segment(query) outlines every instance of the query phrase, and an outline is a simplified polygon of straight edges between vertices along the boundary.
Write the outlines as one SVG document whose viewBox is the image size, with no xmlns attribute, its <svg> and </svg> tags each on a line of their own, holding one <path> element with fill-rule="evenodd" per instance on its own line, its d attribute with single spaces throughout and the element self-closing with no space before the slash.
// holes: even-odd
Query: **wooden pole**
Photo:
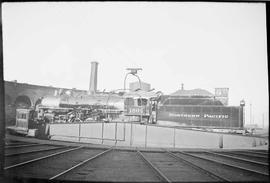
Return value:
<svg viewBox="0 0 270 183">
<path fill-rule="evenodd" d="M 5 149 L 5 104 L 4 83 L 3 72 L 1 72 L 0 77 L 0 177 L 2 177 L 4 170 L 5 158 L 4 156 L 5 152 L 4 147 Z M 3 48 L 2 29 L 2 23 L 0 23 L 0 35 L 1 33 L 0 40 L 1 44 L 0 59 L 0 71 L 3 71 Z M 2 15 L 0 12 L 0 20 L 2 20 Z M 2 9 L 2 3 L 1 5 L 1 11 Z"/>
</svg>

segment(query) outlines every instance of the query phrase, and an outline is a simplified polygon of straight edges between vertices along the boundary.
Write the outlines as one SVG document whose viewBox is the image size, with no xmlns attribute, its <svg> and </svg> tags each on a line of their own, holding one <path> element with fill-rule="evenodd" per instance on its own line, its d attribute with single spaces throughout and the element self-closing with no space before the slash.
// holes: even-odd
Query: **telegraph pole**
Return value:
<svg viewBox="0 0 270 183">
<path fill-rule="evenodd" d="M 250 124 L 252 124 L 252 104 L 250 102 Z"/>
<path fill-rule="evenodd" d="M 242 111 L 242 124 L 244 128 L 245 125 L 245 102 L 243 98 L 240 102 L 240 104 Z M 239 110 L 239 115 L 240 115 L 240 111 Z M 240 118 L 239 116 L 239 121 L 240 119 Z"/>
</svg>

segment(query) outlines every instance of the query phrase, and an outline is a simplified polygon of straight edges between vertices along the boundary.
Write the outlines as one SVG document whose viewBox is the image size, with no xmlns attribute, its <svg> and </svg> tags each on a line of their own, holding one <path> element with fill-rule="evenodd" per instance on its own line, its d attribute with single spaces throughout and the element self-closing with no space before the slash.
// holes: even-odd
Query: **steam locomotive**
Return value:
<svg viewBox="0 0 270 183">
<path fill-rule="evenodd" d="M 160 99 L 160 93 L 148 92 L 140 90 L 138 91 L 123 93 L 115 93 L 91 95 L 69 96 L 65 95 L 61 96 L 51 96 L 42 98 L 32 109 L 16 109 L 16 125 L 8 128 L 8 132 L 23 134 L 30 136 L 37 136 L 43 138 L 47 138 L 49 135 L 49 123 L 78 123 L 101 122 L 106 122 L 119 121 L 123 122 L 136 121 L 142 123 L 157 123 L 157 106 Z"/>
</svg>

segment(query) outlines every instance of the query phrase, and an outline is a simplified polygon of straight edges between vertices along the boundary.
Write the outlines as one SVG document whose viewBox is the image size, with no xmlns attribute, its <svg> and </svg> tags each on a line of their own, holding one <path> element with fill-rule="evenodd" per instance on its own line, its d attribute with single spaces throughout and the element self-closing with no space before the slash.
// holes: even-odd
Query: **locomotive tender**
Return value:
<svg viewBox="0 0 270 183">
<path fill-rule="evenodd" d="M 177 96 L 163 96 L 159 105 L 158 116 L 158 121 L 169 121 L 174 122 L 180 124 L 184 126 L 207 127 L 220 128 L 243 128 L 244 124 L 244 110 L 243 106 L 224 106 L 220 101 L 210 97 L 198 96 L 189 97 Z"/>
</svg>

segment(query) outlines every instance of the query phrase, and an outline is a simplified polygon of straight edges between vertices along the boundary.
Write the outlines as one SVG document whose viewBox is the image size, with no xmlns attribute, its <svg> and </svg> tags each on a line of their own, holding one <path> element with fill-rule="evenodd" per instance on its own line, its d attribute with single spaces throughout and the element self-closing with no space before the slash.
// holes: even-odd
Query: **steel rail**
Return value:
<svg viewBox="0 0 270 183">
<path fill-rule="evenodd" d="M 23 145 L 11 146 L 6 146 L 5 149 L 15 148 L 26 147 L 36 146 L 43 145 L 48 145 L 46 144 L 27 144 Z"/>
<path fill-rule="evenodd" d="M 94 155 L 94 156 L 87 159 L 81 162 L 74 166 L 73 166 L 70 168 L 54 176 L 49 178 L 49 180 L 53 180 L 65 174 L 78 167 L 81 166 L 86 163 L 101 156 L 102 155 L 112 150 L 114 146 L 113 146 L 108 149 L 96 155 Z"/>
<path fill-rule="evenodd" d="M 2 139 L 6 142 L 4 143 L 20 143 L 25 141 L 20 140 L 22 139 L 16 140 L 13 139 L 13 140 L 8 137 L 4 138 L 6 139 Z"/>
<path fill-rule="evenodd" d="M 227 182 L 232 182 L 232 181 L 222 177 L 212 172 L 200 167 L 200 166 L 197 165 L 191 162 L 180 157 L 165 149 L 166 153 L 170 155 L 172 157 L 178 161 L 184 162 L 184 163 L 201 172 L 205 174 L 206 174 L 212 178 L 216 179 L 214 180 L 219 180 Z"/>
<path fill-rule="evenodd" d="M 266 154 L 262 154 L 250 151 L 236 151 L 233 153 L 238 153 L 238 152 L 247 154 L 253 156 L 263 158 L 268 158 L 268 155 Z"/>
<path fill-rule="evenodd" d="M 260 152 L 253 150 L 245 150 L 245 152 L 249 152 L 255 154 L 268 156 L 268 153 Z"/>
<path fill-rule="evenodd" d="M 74 148 L 59 152 L 55 153 L 45 156 L 37 158 L 27 161 L 13 165 L 9 166 L 4 168 L 4 170 L 6 170 L 20 166 L 35 162 L 41 160 L 51 157 L 61 154 L 72 151 L 77 150 L 83 148 L 83 146 L 79 146 L 79 147 Z"/>
<path fill-rule="evenodd" d="M 233 154 L 246 156 L 258 158 L 268 159 L 268 157 L 264 156 L 262 156 L 258 155 L 260 156 L 253 154 L 243 152 L 239 152 L 229 151 L 228 152 L 224 152 L 224 153 Z"/>
<path fill-rule="evenodd" d="M 5 157 L 7 157 L 21 155 L 33 153 L 35 153 L 47 151 L 60 149 L 67 148 L 66 146 L 61 146 L 63 147 L 59 147 L 48 149 L 35 150 L 26 152 L 16 153 L 6 154 Z"/>
<path fill-rule="evenodd" d="M 264 163 L 251 160 L 250 160 L 243 158 L 233 156 L 229 155 L 222 154 L 215 152 L 207 151 L 203 151 L 207 153 L 216 155 L 229 158 L 232 159 L 243 161 L 243 162 L 247 162 L 251 163 L 265 166 L 269 166 L 269 165 L 268 163 Z"/>
<path fill-rule="evenodd" d="M 6 147 L 11 146 L 22 145 L 26 145 L 30 143 L 5 143 L 5 145 Z"/>
<path fill-rule="evenodd" d="M 267 153 L 269 153 L 269 150 L 267 149 L 256 149 L 256 152 Z M 250 150 L 251 150 L 251 149 L 250 148 Z"/>
<path fill-rule="evenodd" d="M 189 156 L 204 160 L 208 161 L 221 165 L 223 165 L 234 168 L 246 171 L 257 174 L 267 176 L 269 176 L 269 174 L 262 172 L 258 172 L 260 171 L 253 170 L 239 166 L 233 165 L 219 161 L 207 158 L 200 157 L 195 155 L 192 155 L 192 154 L 179 151 L 177 153 L 183 154 Z"/>
<path fill-rule="evenodd" d="M 155 171 L 159 178 L 161 178 L 163 181 L 168 182 L 173 182 L 167 178 L 163 173 L 150 162 L 139 150 L 137 150 L 137 154 L 139 154 L 149 167 L 153 169 Z"/>
</svg>

